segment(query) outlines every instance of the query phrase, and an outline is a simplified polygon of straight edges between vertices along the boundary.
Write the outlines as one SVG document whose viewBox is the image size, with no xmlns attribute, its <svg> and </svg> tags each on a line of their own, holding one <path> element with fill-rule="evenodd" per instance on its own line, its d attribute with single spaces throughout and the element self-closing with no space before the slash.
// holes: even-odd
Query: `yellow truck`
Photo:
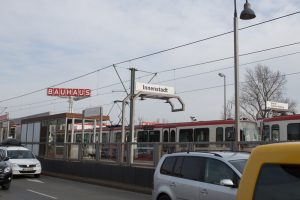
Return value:
<svg viewBox="0 0 300 200">
<path fill-rule="evenodd" d="M 252 151 L 243 173 L 239 186 L 236 200 L 300 200 L 300 142 L 288 142 L 286 143 L 278 143 L 258 146 Z"/>
</svg>

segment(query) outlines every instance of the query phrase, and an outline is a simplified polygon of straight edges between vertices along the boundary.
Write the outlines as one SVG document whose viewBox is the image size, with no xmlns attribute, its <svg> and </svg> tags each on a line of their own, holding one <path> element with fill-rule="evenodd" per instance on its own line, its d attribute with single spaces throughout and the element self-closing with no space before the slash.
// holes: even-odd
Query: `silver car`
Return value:
<svg viewBox="0 0 300 200">
<path fill-rule="evenodd" d="M 211 152 L 207 153 L 193 152 L 185 152 L 183 153 L 165 154 L 160 160 L 155 170 L 152 195 L 152 200 L 175 200 L 179 199 L 192 200 L 234 200 L 236 196 L 238 186 L 245 165 L 249 157 L 250 153 L 224 152 Z"/>
</svg>

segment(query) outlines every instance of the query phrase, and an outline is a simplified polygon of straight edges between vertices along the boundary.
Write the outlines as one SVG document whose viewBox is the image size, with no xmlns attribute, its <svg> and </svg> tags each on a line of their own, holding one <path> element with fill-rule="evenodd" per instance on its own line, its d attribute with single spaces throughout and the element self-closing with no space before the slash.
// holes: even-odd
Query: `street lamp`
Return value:
<svg viewBox="0 0 300 200">
<path fill-rule="evenodd" d="M 225 74 L 221 73 L 218 73 L 219 76 L 224 78 L 224 120 L 226 120 L 226 78 Z"/>
<path fill-rule="evenodd" d="M 237 17 L 236 0 L 234 0 L 234 71 L 235 83 L 234 81 L 235 89 L 235 139 L 235 143 L 233 147 L 235 149 L 232 149 L 236 151 L 239 149 L 238 146 L 239 137 L 240 129 L 240 122 L 239 117 L 240 113 L 239 106 L 240 106 L 239 99 L 239 58 L 238 37 L 238 21 Z M 256 16 L 250 5 L 247 0 L 246 1 L 244 5 L 244 10 L 241 12 L 240 19 L 245 20 L 249 20 L 255 18 Z"/>
</svg>

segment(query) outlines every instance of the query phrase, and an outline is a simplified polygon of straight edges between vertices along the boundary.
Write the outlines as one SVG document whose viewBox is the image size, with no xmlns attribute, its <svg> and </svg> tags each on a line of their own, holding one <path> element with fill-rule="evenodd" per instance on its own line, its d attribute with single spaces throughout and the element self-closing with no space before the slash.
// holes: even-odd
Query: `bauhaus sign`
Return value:
<svg viewBox="0 0 300 200">
<path fill-rule="evenodd" d="M 91 95 L 91 89 L 87 89 L 69 88 L 47 88 L 47 95 L 50 96 L 68 96 L 85 97 L 90 97 Z"/>
</svg>

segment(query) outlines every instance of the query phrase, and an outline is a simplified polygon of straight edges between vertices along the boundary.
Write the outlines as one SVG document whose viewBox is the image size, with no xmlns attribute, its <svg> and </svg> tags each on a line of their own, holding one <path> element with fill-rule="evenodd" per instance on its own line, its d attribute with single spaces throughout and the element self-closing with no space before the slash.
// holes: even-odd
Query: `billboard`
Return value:
<svg viewBox="0 0 300 200">
<path fill-rule="evenodd" d="M 277 102 L 267 101 L 266 104 L 266 108 L 269 109 L 275 109 L 284 110 L 288 110 L 288 105 L 287 103 L 283 103 Z"/>
<path fill-rule="evenodd" d="M 90 97 L 91 95 L 91 89 L 87 89 L 71 88 L 47 88 L 47 95 L 50 96 L 59 96 L 66 97 L 70 96 L 81 97 Z"/>
<path fill-rule="evenodd" d="M 102 113 L 102 108 L 100 107 L 97 107 L 93 108 L 89 108 L 84 110 L 83 113 L 84 117 L 89 117 L 100 116 Z"/>
</svg>

